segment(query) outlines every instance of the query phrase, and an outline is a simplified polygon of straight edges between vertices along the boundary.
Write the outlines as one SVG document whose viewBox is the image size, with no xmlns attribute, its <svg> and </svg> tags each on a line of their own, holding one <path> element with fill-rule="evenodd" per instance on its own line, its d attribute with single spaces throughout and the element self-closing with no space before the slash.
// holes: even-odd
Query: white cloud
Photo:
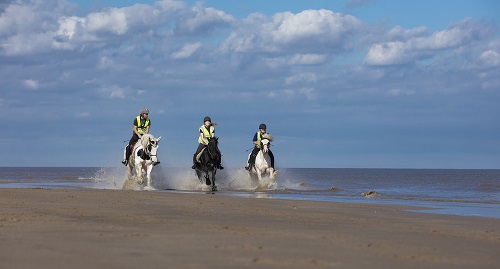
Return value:
<svg viewBox="0 0 500 269">
<path fill-rule="evenodd" d="M 489 50 L 487 50 L 481 53 L 480 57 L 484 62 L 487 66 L 495 67 L 496 66 L 500 66 L 500 51 L 496 51 L 491 49 Z"/>
<path fill-rule="evenodd" d="M 413 95 L 417 92 L 415 90 L 409 89 L 393 88 L 394 89 L 390 89 L 388 93 L 390 96 L 394 96 L 409 95 Z"/>
<path fill-rule="evenodd" d="M 37 90 L 39 88 L 39 84 L 37 80 L 29 79 L 23 81 L 25 87 L 27 87 L 29 89 L 33 90 Z"/>
<path fill-rule="evenodd" d="M 296 54 L 292 56 L 291 56 L 288 62 L 288 63 L 293 65 L 297 64 L 298 65 L 310 65 L 321 64 L 325 63 L 328 59 L 328 56 L 324 54 Z"/>
<path fill-rule="evenodd" d="M 171 54 L 171 58 L 176 59 L 182 59 L 191 57 L 192 55 L 202 47 L 202 43 L 198 42 L 194 43 L 188 44 L 186 44 L 178 51 Z"/>
<path fill-rule="evenodd" d="M 231 15 L 226 14 L 224 11 L 218 10 L 214 8 L 207 8 L 203 7 L 202 2 L 197 2 L 196 6 L 192 8 L 190 13 L 185 13 L 179 20 L 177 24 L 176 32 L 181 35 L 186 34 L 206 34 L 213 30 L 217 27 L 230 25 L 236 22 L 236 18 Z"/>
<path fill-rule="evenodd" d="M 126 90 L 116 85 L 113 85 L 113 86 L 101 88 L 100 91 L 105 98 L 116 99 L 124 99 Z"/>
<path fill-rule="evenodd" d="M 406 40 L 417 37 L 427 35 L 428 29 L 428 28 L 424 26 L 410 29 L 405 29 L 400 26 L 395 26 L 387 32 L 387 35 L 389 39 L 394 40 Z"/>
<path fill-rule="evenodd" d="M 316 94 L 316 90 L 313 88 L 297 88 L 299 89 L 294 89 L 274 90 L 267 93 L 267 97 L 271 99 L 282 99 L 289 100 L 297 98 L 301 98 L 305 97 L 307 100 L 311 101 L 316 99 L 317 98 Z"/>
<path fill-rule="evenodd" d="M 471 19 L 465 19 L 459 23 L 451 25 L 448 29 L 441 31 L 434 32 L 429 36 L 422 36 L 425 31 L 421 28 L 414 29 L 406 32 L 401 29 L 392 29 L 388 36 L 398 40 L 401 37 L 405 37 L 403 41 L 390 41 L 378 43 L 371 46 L 365 59 L 365 63 L 369 65 L 382 65 L 403 64 L 412 62 L 418 60 L 435 56 L 442 50 L 451 49 L 470 44 L 487 36 L 491 31 L 490 27 L 481 24 Z M 415 35 L 413 38 L 411 35 Z"/>
<path fill-rule="evenodd" d="M 316 74 L 314 73 L 301 73 L 290 76 L 285 79 L 285 83 L 286 85 L 290 85 L 300 83 L 316 83 L 318 80 L 318 78 Z"/>
<path fill-rule="evenodd" d="M 63 17 L 58 20 L 59 26 L 59 28 L 56 34 L 56 36 L 64 36 L 68 38 L 68 39 L 72 39 L 75 35 L 79 26 L 85 24 L 85 18 L 82 18 L 74 16 L 69 16 L 71 17 Z"/>
<path fill-rule="evenodd" d="M 335 50 L 345 50 L 348 46 L 344 37 L 346 35 L 352 34 L 361 28 L 362 24 L 359 20 L 352 16 L 333 12 L 329 10 L 322 9 L 320 10 L 305 10 L 297 14 L 289 12 L 277 13 L 270 19 L 258 14 L 253 14 L 243 21 L 239 29 L 231 34 L 226 41 L 221 47 L 222 50 L 228 52 L 273 52 L 282 53 L 294 49 L 307 52 L 305 54 L 314 54 L 318 51 L 324 51 L 335 52 Z"/>
</svg>

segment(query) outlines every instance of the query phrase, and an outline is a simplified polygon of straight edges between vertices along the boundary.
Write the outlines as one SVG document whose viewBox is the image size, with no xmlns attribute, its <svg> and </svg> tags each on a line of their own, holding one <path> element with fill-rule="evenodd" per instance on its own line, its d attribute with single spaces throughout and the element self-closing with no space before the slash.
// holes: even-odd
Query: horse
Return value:
<svg viewBox="0 0 500 269">
<path fill-rule="evenodd" d="M 211 191 L 216 191 L 217 187 L 215 184 L 215 177 L 217 169 L 221 159 L 221 155 L 218 146 L 218 137 L 214 137 L 209 139 L 208 145 L 197 155 L 196 159 L 197 161 L 195 167 L 196 173 L 199 180 L 201 184 L 206 184 L 207 186 L 211 186 Z"/>
<path fill-rule="evenodd" d="M 144 134 L 140 140 L 135 144 L 132 150 L 132 153 L 129 158 L 127 167 L 128 171 L 128 179 L 131 180 L 135 179 L 139 185 L 143 185 L 145 176 L 147 180 L 146 185 L 146 189 L 151 189 L 151 173 L 153 166 L 159 163 L 157 157 L 157 153 L 159 146 L 159 141 L 161 140 L 161 136 L 157 138 L 150 134 Z"/>
<path fill-rule="evenodd" d="M 258 182 L 259 186 L 258 188 L 264 189 L 268 189 L 273 187 L 277 184 L 275 182 L 278 172 L 278 171 L 271 167 L 270 157 L 268 153 L 270 145 L 270 143 L 274 138 L 269 134 L 264 134 L 260 143 L 260 149 L 256 156 L 254 165 L 251 166 L 249 170 L 250 177 Z M 250 159 L 251 152 L 247 158 Z"/>
</svg>

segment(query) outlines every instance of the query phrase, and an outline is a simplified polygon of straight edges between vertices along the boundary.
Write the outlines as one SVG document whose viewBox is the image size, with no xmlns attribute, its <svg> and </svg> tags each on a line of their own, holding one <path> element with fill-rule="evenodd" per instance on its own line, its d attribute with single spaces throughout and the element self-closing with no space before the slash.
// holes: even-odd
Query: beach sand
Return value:
<svg viewBox="0 0 500 269">
<path fill-rule="evenodd" d="M 0 268 L 221 268 L 500 268 L 500 219 L 417 213 L 406 211 L 408 208 L 398 206 L 244 198 L 208 193 L 155 192 L 117 190 L 9 189 L 0 189 Z"/>
</svg>

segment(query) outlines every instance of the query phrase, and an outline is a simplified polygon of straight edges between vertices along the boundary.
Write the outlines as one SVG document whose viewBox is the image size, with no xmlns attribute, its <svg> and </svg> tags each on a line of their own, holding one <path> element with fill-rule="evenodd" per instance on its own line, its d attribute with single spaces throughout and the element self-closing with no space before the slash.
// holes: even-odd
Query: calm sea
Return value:
<svg viewBox="0 0 500 269">
<path fill-rule="evenodd" d="M 226 169 L 217 173 L 218 195 L 227 195 L 241 197 L 253 197 L 275 199 L 308 200 L 317 201 L 406 205 L 428 208 L 417 211 L 431 213 L 500 218 L 500 170 L 448 170 L 430 169 L 331 169 L 290 168 L 279 170 L 276 189 L 256 192 L 255 186 L 244 169 Z M 0 188 L 48 188 L 81 189 L 87 188 L 102 189 L 122 189 L 126 176 L 125 167 L 109 168 L 64 168 L 42 167 L 38 168 L 0 167 Z M 201 186 L 195 175 L 194 170 L 187 168 L 171 168 L 158 165 L 153 171 L 153 191 L 166 192 L 202 192 Z"/>
</svg>

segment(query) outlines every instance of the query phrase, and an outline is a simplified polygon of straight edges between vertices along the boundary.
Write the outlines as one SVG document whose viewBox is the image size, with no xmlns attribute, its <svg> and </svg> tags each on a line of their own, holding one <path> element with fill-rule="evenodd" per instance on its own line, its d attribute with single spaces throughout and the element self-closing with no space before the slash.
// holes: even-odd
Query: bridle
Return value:
<svg viewBox="0 0 500 269">
<path fill-rule="evenodd" d="M 217 146 L 217 142 L 218 141 L 210 139 L 209 144 L 208 143 L 207 148 L 208 152 L 211 158 L 211 159 L 215 159 L 217 156 L 217 150 L 216 152 Z M 212 151 L 216 150 L 215 151 L 215 152 Z"/>
<path fill-rule="evenodd" d="M 266 140 L 268 141 L 266 144 L 269 151 L 270 145 L 270 141 L 266 138 L 267 139 L 262 139 L 260 142 L 260 151 L 263 151 L 264 154 L 264 143 L 261 141 Z"/>
<path fill-rule="evenodd" d="M 144 151 L 145 155 L 149 156 L 150 157 L 155 157 L 158 155 L 156 154 L 152 154 L 151 151 L 152 148 L 155 143 L 157 145 L 156 141 L 150 141 L 152 140 L 148 141 L 148 144 L 146 148 L 144 148 Z"/>
</svg>

